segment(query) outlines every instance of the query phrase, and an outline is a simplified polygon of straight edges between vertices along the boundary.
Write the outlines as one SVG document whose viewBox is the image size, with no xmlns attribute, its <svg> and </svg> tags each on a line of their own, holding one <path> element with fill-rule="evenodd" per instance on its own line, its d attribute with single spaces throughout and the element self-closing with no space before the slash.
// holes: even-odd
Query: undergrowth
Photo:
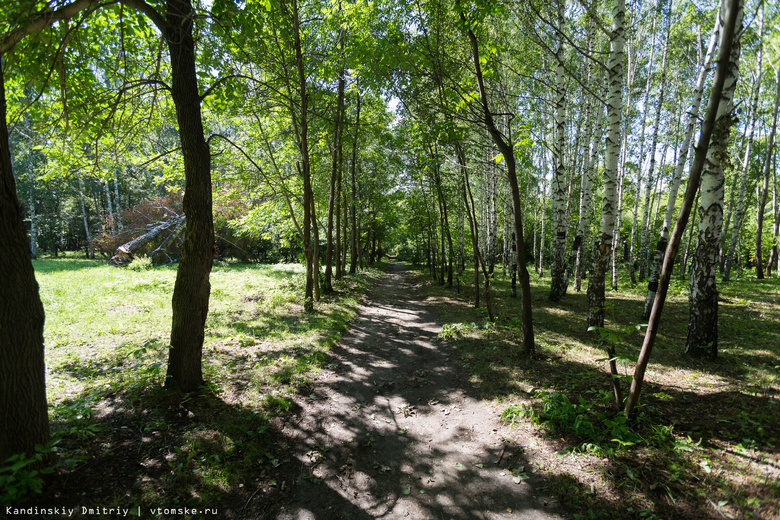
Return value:
<svg viewBox="0 0 780 520">
<path fill-rule="evenodd" d="M 462 364 L 485 398 L 495 402 L 505 423 L 526 436 L 544 435 L 540 444 L 552 491 L 576 518 L 780 518 L 780 396 L 778 364 L 780 343 L 780 281 L 776 278 L 760 281 L 751 276 L 719 286 L 720 348 L 718 360 L 693 359 L 683 354 L 688 319 L 686 283 L 672 286 L 636 416 L 626 419 L 616 407 L 608 362 L 612 358 L 618 365 L 617 379 L 626 395 L 645 330 L 640 319 L 646 286 L 630 287 L 627 277 L 619 279 L 620 290 L 607 293 L 605 327 L 587 329 L 586 284 L 581 292 L 570 291 L 557 305 L 548 301 L 549 280 L 532 275 L 532 296 L 537 357 L 531 360 L 523 353 L 519 298 L 511 298 L 509 280 L 496 271 L 492 286 L 496 323 L 487 322 L 485 308 L 474 309 L 472 302 L 473 286 L 461 286 L 459 294 L 432 281 L 427 286 L 428 295 L 451 302 L 442 308 L 444 325 L 438 337 L 459 347 Z M 614 348 L 614 356 L 607 355 L 607 347 Z M 473 280 L 467 273 L 462 280 Z"/>
</svg>

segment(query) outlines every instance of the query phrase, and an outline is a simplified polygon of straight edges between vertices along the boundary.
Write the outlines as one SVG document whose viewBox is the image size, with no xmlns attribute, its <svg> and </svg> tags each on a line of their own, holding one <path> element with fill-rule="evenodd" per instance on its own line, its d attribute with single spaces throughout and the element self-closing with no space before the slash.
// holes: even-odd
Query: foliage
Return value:
<svg viewBox="0 0 780 520">
<path fill-rule="evenodd" d="M 0 468 L 0 505 L 19 504 L 32 497 L 41 493 L 44 483 L 44 476 L 54 473 L 55 467 L 49 465 L 59 440 L 55 439 L 44 445 L 35 445 L 35 453 L 30 456 L 24 453 L 16 454 L 4 461 Z"/>
<path fill-rule="evenodd" d="M 612 416 L 599 411 L 594 403 L 590 403 L 581 395 L 576 403 L 572 403 L 566 394 L 558 392 L 549 393 L 539 392 L 543 407 L 541 411 L 537 411 L 533 408 L 526 405 L 519 407 L 515 405 L 504 410 L 501 418 L 512 425 L 519 418 L 528 418 L 533 424 L 545 426 L 551 433 L 559 433 L 570 432 L 582 439 L 581 448 L 588 450 L 595 449 L 599 451 L 609 442 L 617 443 L 621 447 L 630 446 L 641 442 L 641 438 L 633 432 L 627 423 L 626 417 L 622 415 Z"/>
</svg>

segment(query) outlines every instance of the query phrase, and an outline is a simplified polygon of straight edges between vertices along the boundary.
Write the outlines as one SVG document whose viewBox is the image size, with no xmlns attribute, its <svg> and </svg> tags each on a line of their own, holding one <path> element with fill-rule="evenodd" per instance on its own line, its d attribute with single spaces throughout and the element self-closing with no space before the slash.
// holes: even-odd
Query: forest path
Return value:
<svg viewBox="0 0 780 520">
<path fill-rule="evenodd" d="M 405 519 L 556 519 L 553 501 L 545 496 L 544 483 L 523 445 L 529 445 L 499 421 L 499 411 L 479 399 L 476 386 L 461 371 L 456 348 L 435 338 L 441 327 L 436 317 L 436 303 L 427 302 L 421 287 L 404 265 L 391 264 L 388 271 L 370 292 L 340 343 L 333 348 L 331 364 L 318 375 L 312 395 L 299 400 L 301 408 L 295 416 L 279 427 L 290 459 L 279 468 L 284 470 L 276 502 L 264 517 L 283 520 L 392 518 Z"/>
</svg>

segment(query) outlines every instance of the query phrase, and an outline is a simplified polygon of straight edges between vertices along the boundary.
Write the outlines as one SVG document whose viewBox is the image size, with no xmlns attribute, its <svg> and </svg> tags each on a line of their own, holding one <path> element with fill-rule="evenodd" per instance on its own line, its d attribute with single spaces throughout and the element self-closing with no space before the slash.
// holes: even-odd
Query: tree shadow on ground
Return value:
<svg viewBox="0 0 780 520">
<path fill-rule="evenodd" d="M 533 438 L 517 440 L 516 433 L 497 422 L 498 412 L 481 402 L 480 383 L 463 376 L 458 348 L 446 341 L 435 341 L 441 326 L 435 310 L 413 282 L 397 273 L 374 290 L 366 312 L 351 325 L 348 337 L 333 349 L 332 370 L 324 371 L 315 386 L 315 392 L 302 401 L 303 415 L 291 417 L 277 426 L 282 449 L 298 455 L 284 475 L 289 492 L 268 518 L 292 519 L 351 518 L 558 518 L 562 511 L 552 496 L 561 493 L 576 498 L 582 489 L 543 471 L 548 462 L 540 459 Z M 617 518 L 625 517 L 623 504 L 604 501 L 600 505 L 600 513 Z M 346 504 L 358 505 L 360 514 L 342 514 Z"/>
<path fill-rule="evenodd" d="M 780 490 L 775 483 L 780 471 L 777 460 L 780 421 L 776 412 L 778 389 L 771 384 L 748 386 L 742 378 L 755 372 L 751 363 L 760 362 L 771 368 L 773 355 L 744 349 L 728 351 L 715 362 L 690 357 L 662 346 L 684 338 L 687 321 L 676 318 L 687 313 L 685 302 L 673 302 L 667 307 L 665 331 L 650 368 L 677 375 L 657 383 L 646 380 L 638 419 L 631 425 L 643 438 L 642 449 L 619 450 L 599 465 L 612 495 L 629 504 L 641 497 L 650 497 L 659 516 L 679 518 L 718 518 L 724 515 L 745 512 L 759 515 L 780 506 Z M 568 294 L 560 304 L 552 305 L 546 300 L 546 288 L 536 285 L 533 292 L 535 325 L 541 360 L 530 360 L 522 354 L 518 329 L 512 315 L 519 314 L 519 300 L 498 296 L 494 298 L 503 309 L 497 333 L 466 336 L 454 340 L 473 380 L 478 380 L 483 397 L 524 402 L 543 417 L 545 410 L 539 397 L 554 392 L 564 392 L 574 404 L 581 397 L 608 416 L 616 415 L 611 397 L 607 362 L 597 363 L 574 352 L 584 346 L 598 350 L 596 336 L 585 331 L 587 304 L 585 294 Z M 637 307 L 635 299 L 611 295 L 614 311 L 607 326 L 624 327 L 635 323 L 630 309 Z M 556 431 L 549 434 L 551 442 L 560 444 L 560 450 L 587 451 L 593 442 L 570 431 Z M 762 466 L 750 477 L 740 474 L 737 459 L 723 446 L 735 446 L 742 457 Z M 473 319 L 474 311 L 460 308 L 451 319 L 466 321 Z M 635 335 L 636 348 L 628 344 L 622 347 L 623 355 L 637 354 L 642 335 Z M 728 510 L 711 506 L 724 500 L 730 503 Z M 766 323 L 758 324 L 763 334 L 773 333 Z M 734 305 L 725 314 L 728 321 L 732 312 L 745 312 Z M 722 379 L 703 378 L 702 374 L 715 374 Z M 607 440 L 606 445 L 616 449 L 617 443 Z M 724 471 L 732 474 L 717 480 Z M 735 496 L 743 502 L 734 504 Z"/>
</svg>

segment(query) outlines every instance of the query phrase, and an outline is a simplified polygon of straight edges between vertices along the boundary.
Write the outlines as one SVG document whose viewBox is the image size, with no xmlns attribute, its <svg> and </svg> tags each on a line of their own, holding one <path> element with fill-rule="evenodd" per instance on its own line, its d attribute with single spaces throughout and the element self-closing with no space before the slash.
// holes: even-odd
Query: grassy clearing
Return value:
<svg viewBox="0 0 780 520">
<path fill-rule="evenodd" d="M 198 395 L 186 396 L 162 390 L 171 317 L 170 301 L 176 272 L 174 267 L 117 269 L 95 261 L 69 259 L 34 261 L 46 314 L 45 334 L 48 396 L 59 470 L 40 496 L 30 499 L 34 505 L 122 507 L 140 508 L 198 506 L 218 507 L 222 512 L 239 510 L 256 490 L 276 485 L 275 470 L 281 463 L 268 431 L 271 418 L 294 409 L 293 394 L 304 392 L 328 359 L 328 353 L 357 311 L 359 300 L 381 273 L 372 269 L 336 282 L 335 292 L 316 304 L 313 312 L 305 313 L 302 305 L 303 267 L 298 265 L 215 265 L 211 277 L 211 297 L 203 359 L 207 387 Z"/>
<path fill-rule="evenodd" d="M 780 518 L 780 281 L 776 278 L 760 281 L 749 274 L 741 280 L 720 286 L 720 357 L 714 361 L 695 359 L 683 355 L 688 323 L 687 284 L 677 281 L 670 292 L 636 420 L 627 424 L 614 410 L 603 341 L 615 343 L 626 390 L 644 333 L 638 332 L 646 286 L 630 288 L 627 279 L 621 280 L 619 291 L 608 292 L 606 333 L 586 332 L 586 291 L 567 294 L 559 305 L 548 302 L 549 280 L 532 276 L 535 331 L 540 360 L 526 360 L 521 353 L 519 300 L 510 297 L 509 281 L 497 274 L 493 285 L 497 324 L 488 323 L 486 309 L 476 309 L 465 300 L 473 295 L 473 287 L 465 289 L 457 299 L 453 291 L 428 282 L 429 298 L 450 302 L 441 336 L 459 346 L 464 364 L 486 398 L 493 400 L 505 420 L 529 436 L 543 433 L 545 440 L 536 445 L 538 464 L 549 473 L 551 490 L 572 510 L 575 518 Z"/>
</svg>

